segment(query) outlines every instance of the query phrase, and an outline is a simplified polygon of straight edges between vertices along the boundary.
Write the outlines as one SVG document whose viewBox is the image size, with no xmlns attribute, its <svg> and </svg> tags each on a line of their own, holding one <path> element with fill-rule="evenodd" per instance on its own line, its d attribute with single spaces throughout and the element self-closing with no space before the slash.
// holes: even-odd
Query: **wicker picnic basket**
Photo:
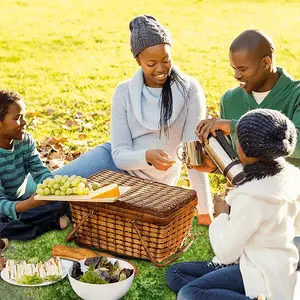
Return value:
<svg viewBox="0 0 300 300">
<path fill-rule="evenodd" d="M 193 241 L 191 230 L 195 207 L 197 203 L 196 191 L 167 185 L 106 170 L 90 177 L 89 181 L 98 183 L 102 186 L 116 182 L 119 186 L 131 186 L 130 190 L 118 198 L 116 202 L 112 203 L 70 202 L 74 227 L 67 238 L 68 241 L 75 240 L 79 245 L 101 249 L 118 255 L 149 260 L 156 266 L 165 266 L 179 257 L 190 246 Z"/>
</svg>

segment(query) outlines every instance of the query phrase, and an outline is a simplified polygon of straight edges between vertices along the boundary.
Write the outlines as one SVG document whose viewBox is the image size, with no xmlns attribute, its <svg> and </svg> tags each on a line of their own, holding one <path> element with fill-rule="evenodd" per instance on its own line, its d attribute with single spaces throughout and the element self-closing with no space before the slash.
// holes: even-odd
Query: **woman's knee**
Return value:
<svg viewBox="0 0 300 300">
<path fill-rule="evenodd" d="M 78 158 L 72 161 L 59 169 L 55 170 L 52 174 L 66 175 L 70 176 L 74 175 L 78 175 L 86 178 L 92 175 L 105 169 L 110 169 L 113 161 L 111 154 L 110 147 L 111 147 L 109 143 L 105 143 L 105 144 L 98 146 L 91 150 L 85 153 Z"/>
</svg>

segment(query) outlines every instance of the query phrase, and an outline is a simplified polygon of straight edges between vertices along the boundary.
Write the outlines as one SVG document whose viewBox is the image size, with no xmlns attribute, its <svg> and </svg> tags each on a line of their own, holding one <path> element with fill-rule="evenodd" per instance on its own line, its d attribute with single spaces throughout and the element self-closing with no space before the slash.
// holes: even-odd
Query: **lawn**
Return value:
<svg viewBox="0 0 300 300">
<path fill-rule="evenodd" d="M 1 0 L 0 5 L 0 88 L 12 89 L 22 94 L 27 104 L 28 130 L 36 139 L 43 156 L 51 168 L 58 166 L 65 160 L 70 160 L 98 144 L 109 140 L 110 103 L 115 86 L 121 81 L 130 77 L 136 71 L 137 66 L 130 52 L 128 23 L 136 14 L 152 14 L 168 28 L 173 37 L 173 59 L 180 68 L 200 81 L 207 96 L 208 114 L 217 115 L 220 96 L 228 89 L 236 85 L 231 68 L 228 62 L 228 48 L 232 40 L 245 29 L 256 28 L 266 31 L 273 37 L 277 50 L 277 63 L 295 77 L 300 78 L 300 68 L 296 59 L 300 56 L 300 37 L 297 33 L 300 26 L 299 10 L 300 4 L 296 1 L 217 1 L 175 0 L 153 1 L 133 0 L 124 1 L 110 0 L 53 0 L 49 1 L 35 0 Z M 176 295 L 168 290 L 164 282 L 165 268 L 159 269 L 144 261 L 135 261 L 140 273 L 124 300 L 147 299 L 175 299 Z M 47 300 L 66 299 L 78 299 L 66 279 L 50 287 L 25 289 L 11 286 L 0 280 L 1 300 L 22 299 Z M 49 259 L 52 246 L 63 243 L 69 229 L 61 232 L 51 232 L 31 242 L 13 242 L 10 249 L 4 254 L 11 258 L 27 258 L 36 256 L 42 259 Z M 209 244 L 206 227 L 201 227 L 194 223 L 195 243 L 178 261 L 210 259 L 213 254 Z M 219 188 L 220 180 L 216 177 L 212 177 L 212 192 Z M 180 183 L 186 185 L 183 172 L 183 178 Z"/>
</svg>

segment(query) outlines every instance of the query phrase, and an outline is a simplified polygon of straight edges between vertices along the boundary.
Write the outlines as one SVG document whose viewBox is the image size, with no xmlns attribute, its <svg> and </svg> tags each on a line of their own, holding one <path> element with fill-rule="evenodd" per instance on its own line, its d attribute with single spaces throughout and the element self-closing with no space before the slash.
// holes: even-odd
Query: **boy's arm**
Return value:
<svg viewBox="0 0 300 300">
<path fill-rule="evenodd" d="M 28 166 L 28 170 L 31 175 L 32 175 L 33 179 L 37 184 L 41 183 L 45 179 L 49 177 L 53 177 L 53 176 L 50 170 L 43 163 L 40 158 L 40 155 L 36 147 L 34 139 L 30 136 L 29 137 L 29 147 Z"/>
<path fill-rule="evenodd" d="M 19 201 L 12 201 L 8 200 L 5 194 L 4 189 L 2 185 L 2 181 L 0 179 L 0 213 L 1 213 L 15 220 L 17 219 L 16 210 L 16 206 L 18 202 Z"/>
<path fill-rule="evenodd" d="M 3 188 L 1 180 L 0 181 L 0 213 L 1 213 L 5 215 L 14 220 L 17 220 L 17 213 L 23 212 L 28 210 L 39 206 L 43 206 L 49 204 L 49 202 L 47 201 L 40 201 L 34 200 L 34 195 L 33 195 L 29 198 L 25 200 L 17 201 L 12 201 L 8 199 L 7 198 L 4 192 L 4 188 Z"/>
</svg>

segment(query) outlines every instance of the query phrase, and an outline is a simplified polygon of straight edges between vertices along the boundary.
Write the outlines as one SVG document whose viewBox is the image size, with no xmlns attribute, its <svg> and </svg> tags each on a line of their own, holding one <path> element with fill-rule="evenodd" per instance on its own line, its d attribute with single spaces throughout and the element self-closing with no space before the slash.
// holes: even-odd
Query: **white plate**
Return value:
<svg viewBox="0 0 300 300">
<path fill-rule="evenodd" d="M 67 276 L 69 268 L 72 266 L 73 263 L 74 262 L 63 259 L 61 259 L 62 270 L 63 270 L 62 278 L 56 281 L 46 281 L 40 284 L 31 285 L 25 284 L 20 284 L 18 283 L 14 280 L 8 278 L 8 272 L 6 268 L 3 269 L 1 273 L 1 275 L 2 279 L 8 283 L 18 286 L 31 287 L 36 287 L 50 285 L 55 283 L 61 280 Z"/>
<path fill-rule="evenodd" d="M 100 202 L 104 202 L 109 203 L 114 202 L 120 197 L 104 198 L 96 198 L 90 199 L 92 198 L 88 195 L 84 196 L 75 195 L 65 196 L 52 196 L 54 195 L 48 196 L 44 196 L 36 195 L 35 197 L 34 195 L 34 200 L 38 200 L 55 201 L 66 201 L 73 202 L 71 201 L 78 202 L 95 202 L 93 203 Z M 119 186 L 120 194 L 122 195 L 126 192 L 132 188 L 128 186 Z"/>
</svg>

